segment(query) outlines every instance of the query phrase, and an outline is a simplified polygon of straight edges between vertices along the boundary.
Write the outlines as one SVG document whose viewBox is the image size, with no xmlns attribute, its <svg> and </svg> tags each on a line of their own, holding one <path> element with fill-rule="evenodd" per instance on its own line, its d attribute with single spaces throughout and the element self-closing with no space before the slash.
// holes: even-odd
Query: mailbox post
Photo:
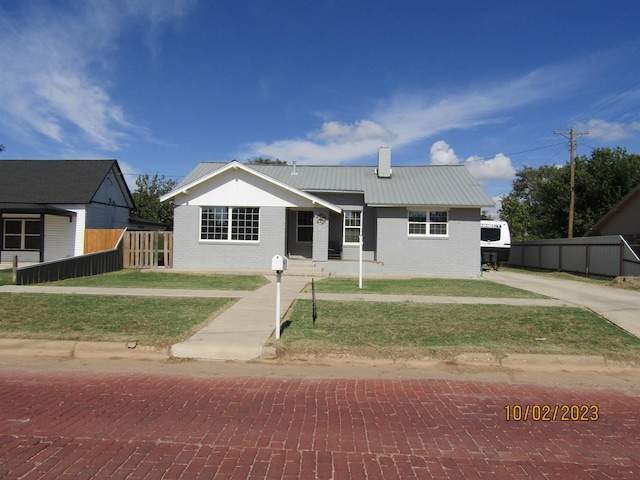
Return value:
<svg viewBox="0 0 640 480">
<path fill-rule="evenodd" d="M 276 294 L 276 308 L 275 323 L 276 339 L 280 338 L 281 305 L 281 276 L 283 271 L 287 270 L 288 262 L 287 257 L 279 255 L 275 255 L 272 259 L 272 270 L 276 272 L 277 277 Z"/>
</svg>

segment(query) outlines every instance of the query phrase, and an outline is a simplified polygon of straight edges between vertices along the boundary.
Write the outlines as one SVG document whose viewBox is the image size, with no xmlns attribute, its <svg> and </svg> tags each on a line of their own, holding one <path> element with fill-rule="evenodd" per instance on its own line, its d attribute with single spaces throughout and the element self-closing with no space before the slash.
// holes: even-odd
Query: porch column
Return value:
<svg viewBox="0 0 640 480">
<path fill-rule="evenodd" d="M 329 233 L 329 210 L 324 208 L 316 208 L 314 211 L 313 234 L 312 257 L 312 261 L 324 262 L 328 261 Z"/>
</svg>

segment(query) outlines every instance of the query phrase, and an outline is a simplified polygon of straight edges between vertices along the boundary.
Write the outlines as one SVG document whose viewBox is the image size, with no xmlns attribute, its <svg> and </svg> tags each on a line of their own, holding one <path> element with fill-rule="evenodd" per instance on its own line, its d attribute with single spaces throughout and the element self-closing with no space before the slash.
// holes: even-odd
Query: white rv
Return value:
<svg viewBox="0 0 640 480">
<path fill-rule="evenodd" d="M 481 248 L 481 263 L 491 265 L 496 271 L 501 263 L 508 261 L 511 244 L 511 238 L 508 223 L 503 221 L 481 220 L 481 238 L 480 242 Z"/>
</svg>

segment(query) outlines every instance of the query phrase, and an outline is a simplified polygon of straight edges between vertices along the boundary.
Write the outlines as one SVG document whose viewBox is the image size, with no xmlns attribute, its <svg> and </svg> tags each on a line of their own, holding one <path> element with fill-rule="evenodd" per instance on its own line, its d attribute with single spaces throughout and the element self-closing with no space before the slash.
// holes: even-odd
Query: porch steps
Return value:
<svg viewBox="0 0 640 480">
<path fill-rule="evenodd" d="M 308 259 L 295 259 L 288 258 L 288 267 L 285 275 L 294 276 L 302 276 L 318 278 L 330 277 L 330 272 L 326 271 L 322 268 L 318 266 L 312 261 Z"/>
</svg>

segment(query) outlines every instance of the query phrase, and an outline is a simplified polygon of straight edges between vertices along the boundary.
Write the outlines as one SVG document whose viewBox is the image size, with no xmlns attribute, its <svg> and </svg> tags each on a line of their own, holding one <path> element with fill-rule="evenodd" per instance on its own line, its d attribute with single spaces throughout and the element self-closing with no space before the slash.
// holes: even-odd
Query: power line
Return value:
<svg viewBox="0 0 640 480">
<path fill-rule="evenodd" d="M 508 153 L 504 155 L 509 157 L 517 155 L 531 152 L 545 149 L 554 147 L 559 145 L 563 145 L 564 143 L 563 141 L 562 143 L 558 143 L 539 147 L 535 147 L 530 149 L 512 153 Z"/>
<path fill-rule="evenodd" d="M 597 105 L 593 108 L 574 118 L 568 123 L 572 125 L 579 122 L 582 119 L 588 116 L 593 115 L 597 112 L 603 110 L 607 106 L 612 103 L 616 100 L 631 94 L 631 90 L 636 86 L 640 85 L 640 80 L 630 86 L 606 100 Z"/>
</svg>

